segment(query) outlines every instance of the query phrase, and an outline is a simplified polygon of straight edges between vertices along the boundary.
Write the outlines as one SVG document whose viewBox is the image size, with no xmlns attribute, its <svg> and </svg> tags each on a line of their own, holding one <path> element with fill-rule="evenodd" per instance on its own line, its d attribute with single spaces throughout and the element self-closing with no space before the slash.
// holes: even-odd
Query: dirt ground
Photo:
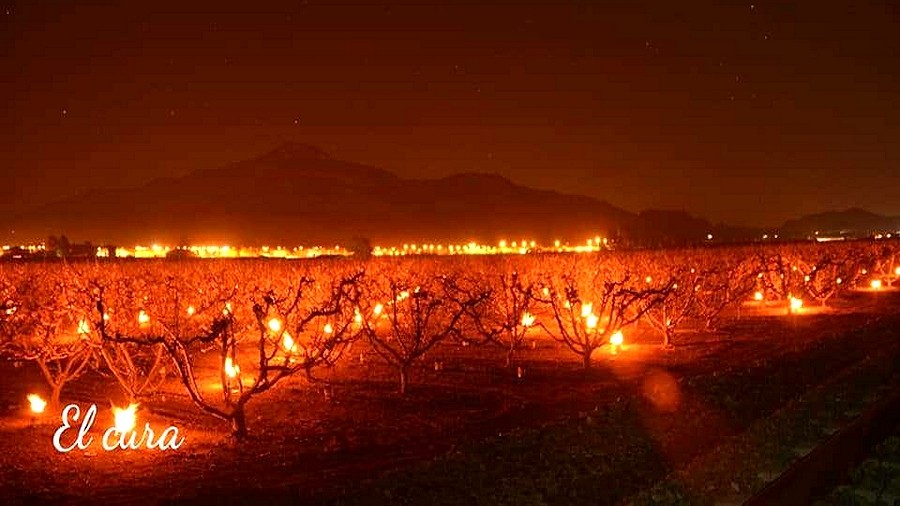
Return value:
<svg viewBox="0 0 900 506">
<path fill-rule="evenodd" d="M 0 504 L 64 503 L 274 503 L 333 497 L 362 481 L 438 457 L 464 445 L 525 428 L 538 428 L 567 417 L 580 416 L 624 399 L 635 400 L 641 429 L 654 441 L 662 461 L 642 464 L 655 470 L 642 480 L 650 481 L 687 464 L 717 442 L 778 409 L 783 404 L 872 355 L 900 355 L 900 341 L 891 329 L 900 328 L 900 293 L 858 294 L 833 309 L 786 317 L 773 309 L 748 307 L 728 319 L 718 332 L 680 334 L 675 350 L 661 349 L 658 336 L 648 328 L 629 329 L 625 348 L 613 355 L 607 347 L 598 351 L 592 371 L 581 370 L 579 358 L 546 337 L 539 337 L 518 356 L 524 377 L 505 367 L 502 349 L 445 343 L 413 373 L 410 393 L 399 397 L 394 374 L 359 344 L 339 367 L 323 375 L 321 384 L 293 378 L 248 405 L 249 441 L 232 442 L 225 424 L 199 414 L 175 385 L 168 385 L 157 398 L 141 407 L 139 418 L 155 427 L 178 426 L 186 441 L 178 451 L 103 452 L 97 441 L 87 452 L 56 453 L 50 441 L 59 423 L 58 414 L 32 419 L 25 406 L 26 393 L 46 390 L 36 369 L 29 364 L 0 362 Z M 122 399 L 113 382 L 92 372 L 66 388 L 63 403 L 98 404 L 95 441 L 111 420 L 109 405 Z"/>
</svg>

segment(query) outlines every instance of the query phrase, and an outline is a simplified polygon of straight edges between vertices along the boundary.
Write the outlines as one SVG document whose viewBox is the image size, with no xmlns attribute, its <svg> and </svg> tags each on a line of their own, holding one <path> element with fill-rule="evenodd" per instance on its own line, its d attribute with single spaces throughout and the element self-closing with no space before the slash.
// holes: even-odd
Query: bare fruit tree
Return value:
<svg viewBox="0 0 900 506">
<path fill-rule="evenodd" d="M 471 314 L 475 329 L 487 342 L 497 344 L 506 351 L 506 366 L 510 367 L 517 352 L 521 347 L 527 335 L 532 332 L 536 324 L 536 318 L 533 307 L 536 303 L 537 283 L 523 281 L 523 277 L 517 270 L 491 275 L 486 275 L 480 281 L 488 287 L 489 296 L 480 304 L 473 307 Z"/>
<path fill-rule="evenodd" d="M 759 257 L 760 272 L 758 274 L 758 279 L 762 287 L 765 300 L 771 298 L 783 301 L 788 314 L 792 313 L 792 299 L 800 297 L 803 291 L 803 275 L 799 273 L 799 256 L 795 248 L 788 246 L 782 246 L 772 250 L 767 250 L 760 252 Z"/>
<path fill-rule="evenodd" d="M 370 279 L 368 297 L 370 304 L 363 309 L 365 333 L 374 350 L 387 364 L 396 369 L 399 377 L 399 390 L 402 395 L 407 393 L 412 366 L 438 344 L 452 337 L 460 337 L 464 317 L 487 298 L 487 293 L 470 294 L 460 289 L 454 275 L 443 275 L 405 270 L 401 272 L 385 272 L 376 279 Z"/>
<path fill-rule="evenodd" d="M 15 359 L 34 361 L 51 390 L 50 404 L 58 407 L 63 387 L 86 371 L 94 356 L 89 325 L 71 286 L 71 278 L 57 273 L 16 271 L 5 273 L 4 317 L 0 321 L 0 333 L 3 354 Z"/>
<path fill-rule="evenodd" d="M 862 260 L 853 250 L 835 250 L 810 250 L 798 263 L 801 273 L 804 277 L 804 285 L 807 293 L 819 302 L 822 306 L 826 306 L 829 300 L 842 291 L 854 286 L 860 275 L 860 267 Z"/>
<path fill-rule="evenodd" d="M 627 326 L 637 321 L 648 311 L 666 299 L 670 288 L 653 288 L 640 285 L 643 281 L 619 268 L 601 266 L 589 276 L 579 276 L 588 279 L 579 284 L 575 273 L 564 274 L 548 279 L 543 288 L 539 300 L 548 307 L 552 320 L 550 324 L 540 324 L 552 338 L 563 344 L 580 357 L 584 368 L 590 369 L 592 353 L 601 346 L 609 343 L 611 337 Z"/>
<path fill-rule="evenodd" d="M 645 320 L 663 335 L 663 347 L 669 348 L 673 346 L 676 330 L 684 320 L 696 312 L 696 302 L 700 276 L 696 269 L 689 266 L 669 264 L 667 263 L 657 270 L 656 276 L 646 276 L 645 281 L 649 286 L 657 288 L 665 295 L 661 298 L 649 297 L 641 303 L 649 305 L 645 313 Z M 663 285 L 658 285 L 661 280 Z"/>
<path fill-rule="evenodd" d="M 719 252 L 718 255 L 700 257 L 695 268 L 699 274 L 694 287 L 695 292 L 694 303 L 696 317 L 701 320 L 706 330 L 715 329 L 722 314 L 729 307 L 740 309 L 742 301 L 746 300 L 754 291 L 757 285 L 759 268 L 754 257 L 750 255 Z"/>
<path fill-rule="evenodd" d="M 234 437 L 241 438 L 247 436 L 246 407 L 250 400 L 267 391 L 285 378 L 327 362 L 334 356 L 331 352 L 349 337 L 355 307 L 358 303 L 356 287 L 361 273 L 325 284 L 325 298 L 310 297 L 316 282 L 306 278 L 300 279 L 289 296 L 280 296 L 275 290 L 267 290 L 253 303 L 254 291 L 225 276 L 218 281 L 208 280 L 199 294 L 193 277 L 168 276 L 163 284 L 158 284 L 155 296 L 132 297 L 132 305 L 117 312 L 137 316 L 133 319 L 103 317 L 107 312 L 106 286 L 96 286 L 97 328 L 104 342 L 145 347 L 161 346 L 193 403 L 203 412 L 230 423 Z M 285 350 L 285 329 L 291 329 L 297 344 L 304 343 L 304 352 L 295 355 L 299 348 L 292 345 Z M 272 331 L 272 318 L 278 318 L 283 328 L 277 333 Z M 212 400 L 207 393 L 219 390 L 221 401 Z M 330 319 L 331 323 L 314 328 L 321 319 Z M 214 365 L 211 371 L 202 365 L 211 360 Z"/>
</svg>

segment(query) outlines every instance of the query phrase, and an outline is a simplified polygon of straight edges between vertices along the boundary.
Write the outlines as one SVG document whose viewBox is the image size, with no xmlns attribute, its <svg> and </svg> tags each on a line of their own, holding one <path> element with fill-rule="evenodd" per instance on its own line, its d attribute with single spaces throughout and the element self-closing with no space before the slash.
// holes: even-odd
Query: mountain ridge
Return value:
<svg viewBox="0 0 900 506">
<path fill-rule="evenodd" d="M 636 245 L 677 245 L 703 242 L 709 233 L 719 240 L 749 240 L 760 237 L 764 229 L 731 227 L 725 224 L 714 224 L 683 211 L 653 210 L 632 213 L 598 198 L 524 186 L 498 174 L 465 172 L 434 179 L 405 179 L 386 169 L 336 159 L 318 147 L 297 143 L 284 143 L 262 155 L 216 168 L 199 169 L 180 177 L 161 177 L 134 188 L 94 189 L 37 208 L 13 220 L 18 236 L 38 240 L 59 233 L 100 243 L 127 244 L 155 242 L 172 243 L 183 241 L 246 244 L 331 244 L 365 237 L 376 243 L 497 241 L 502 238 L 528 238 L 547 243 L 556 240 L 578 243 L 593 236 L 614 237 Z M 799 238 L 830 223 L 875 225 L 900 228 L 900 220 L 857 209 L 821 213 L 789 221 L 780 229 L 784 234 Z"/>
</svg>

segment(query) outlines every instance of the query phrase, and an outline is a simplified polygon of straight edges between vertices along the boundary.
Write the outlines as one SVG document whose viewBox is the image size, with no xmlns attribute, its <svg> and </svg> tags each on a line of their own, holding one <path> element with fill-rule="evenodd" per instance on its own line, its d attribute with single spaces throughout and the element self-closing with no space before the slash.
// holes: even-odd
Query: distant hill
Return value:
<svg viewBox="0 0 900 506">
<path fill-rule="evenodd" d="M 598 235 L 617 238 L 628 245 L 667 246 L 704 242 L 710 232 L 717 241 L 748 240 L 759 238 L 763 230 L 715 225 L 681 211 L 648 210 L 636 215 L 598 199 L 524 187 L 498 175 L 464 173 L 437 179 L 405 179 L 379 168 L 338 160 L 316 147 L 290 143 L 255 158 L 216 169 L 199 170 L 179 178 L 160 178 L 135 189 L 93 190 L 44 206 L 14 219 L 12 224 L 21 240 L 42 240 L 50 235 L 66 234 L 75 241 L 90 240 L 96 244 L 177 243 L 181 242 L 284 245 L 345 243 L 362 236 L 377 244 L 396 244 L 404 242 L 457 242 L 532 239 L 547 243 L 557 239 L 577 243 Z M 855 210 L 809 216 L 786 223 L 781 231 L 800 238 L 814 230 L 877 230 L 898 220 Z"/>
<path fill-rule="evenodd" d="M 780 229 L 781 234 L 788 238 L 802 238 L 813 237 L 817 231 L 820 236 L 827 235 L 832 236 L 845 235 L 859 237 L 879 232 L 900 230 L 900 217 L 892 217 L 879 215 L 859 208 L 852 208 L 841 211 L 832 211 L 809 215 L 785 223 Z"/>
<path fill-rule="evenodd" d="M 71 238 L 123 244 L 154 241 L 172 243 L 187 239 L 194 243 L 221 242 L 256 244 L 326 244 L 347 241 L 354 237 L 368 237 L 375 243 L 512 239 L 522 237 L 545 241 L 558 239 L 580 241 L 598 234 L 605 235 L 632 228 L 637 216 L 602 201 L 586 197 L 528 188 L 496 175 L 465 173 L 438 179 L 403 179 L 383 169 L 337 160 L 317 148 L 300 144 L 285 144 L 262 156 L 217 169 L 200 170 L 179 178 L 157 179 L 142 187 L 120 190 L 94 190 L 40 208 L 16 220 L 17 237 L 41 238 L 65 232 Z"/>
</svg>

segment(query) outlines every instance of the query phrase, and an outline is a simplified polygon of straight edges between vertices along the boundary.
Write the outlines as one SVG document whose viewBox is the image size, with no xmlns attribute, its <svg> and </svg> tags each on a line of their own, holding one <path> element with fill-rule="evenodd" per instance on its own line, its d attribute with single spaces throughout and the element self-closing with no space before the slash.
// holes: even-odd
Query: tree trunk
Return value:
<svg viewBox="0 0 900 506">
<path fill-rule="evenodd" d="M 408 368 L 409 367 L 405 365 L 400 367 L 400 394 L 405 395 L 407 391 L 408 387 L 409 373 Z"/>
<path fill-rule="evenodd" d="M 510 347 L 507 351 L 506 356 L 506 367 L 508 368 L 512 366 L 514 355 L 514 349 Z"/>
<path fill-rule="evenodd" d="M 232 434 L 236 439 L 241 440 L 247 436 L 246 418 L 243 406 L 235 407 L 235 411 L 231 415 Z"/>
<path fill-rule="evenodd" d="M 50 406 L 55 410 L 60 407 L 60 400 L 62 387 L 62 383 L 51 386 L 52 390 L 51 389 Z"/>
<path fill-rule="evenodd" d="M 673 347 L 672 340 L 672 332 L 668 327 L 664 332 L 664 343 L 663 343 L 665 348 L 669 348 Z"/>
<path fill-rule="evenodd" d="M 588 370 L 586 369 L 590 369 L 591 365 L 591 351 L 593 350 L 588 350 L 590 351 L 585 352 L 582 357 L 583 361 L 583 369 Z"/>
</svg>

